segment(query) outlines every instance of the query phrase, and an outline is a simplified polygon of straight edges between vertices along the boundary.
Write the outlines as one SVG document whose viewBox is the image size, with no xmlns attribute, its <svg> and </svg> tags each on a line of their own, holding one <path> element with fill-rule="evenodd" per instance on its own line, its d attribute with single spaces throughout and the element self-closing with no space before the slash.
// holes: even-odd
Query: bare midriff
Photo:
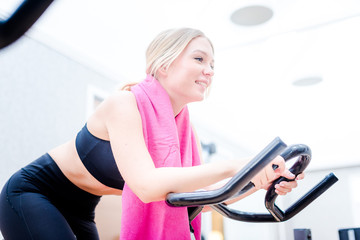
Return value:
<svg viewBox="0 0 360 240">
<path fill-rule="evenodd" d="M 73 139 L 53 149 L 48 152 L 49 154 L 54 160 L 64 175 L 75 185 L 81 189 L 92 194 L 100 196 L 105 195 L 122 195 L 122 190 L 117 189 L 108 187 L 101 183 L 90 174 L 85 167 L 80 159 L 76 150 L 75 143 L 75 139 Z"/>
</svg>

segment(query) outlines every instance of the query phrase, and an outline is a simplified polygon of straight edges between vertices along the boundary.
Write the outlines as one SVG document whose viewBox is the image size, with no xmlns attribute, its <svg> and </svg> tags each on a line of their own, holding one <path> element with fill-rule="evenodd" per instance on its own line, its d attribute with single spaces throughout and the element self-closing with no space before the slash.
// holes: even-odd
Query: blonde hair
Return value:
<svg viewBox="0 0 360 240">
<path fill-rule="evenodd" d="M 164 31 L 157 35 L 154 39 L 149 45 L 146 52 L 146 74 L 150 74 L 156 78 L 157 71 L 161 68 L 167 69 L 186 47 L 192 39 L 199 37 L 203 37 L 207 39 L 212 47 L 212 51 L 214 52 L 213 46 L 210 40 L 206 37 L 204 33 L 199 30 L 190 28 L 177 28 L 175 29 L 171 29 Z M 129 84 L 121 88 L 123 90 L 130 90 L 134 83 Z"/>
<path fill-rule="evenodd" d="M 206 37 L 204 33 L 199 30 L 190 28 L 178 28 L 176 29 L 171 29 L 161 32 L 150 44 L 146 52 L 146 73 L 151 75 L 156 78 L 156 74 L 159 69 L 163 67 L 167 69 L 171 64 L 180 54 L 184 50 L 191 40 L 198 37 L 202 37 L 206 38 L 209 42 L 214 52 L 213 46 L 210 40 Z"/>
</svg>

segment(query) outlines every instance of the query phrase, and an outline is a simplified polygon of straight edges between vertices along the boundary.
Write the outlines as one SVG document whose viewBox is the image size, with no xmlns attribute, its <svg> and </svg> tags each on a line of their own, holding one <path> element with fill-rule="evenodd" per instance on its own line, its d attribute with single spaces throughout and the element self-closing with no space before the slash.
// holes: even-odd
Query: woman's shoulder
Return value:
<svg viewBox="0 0 360 240">
<path fill-rule="evenodd" d="M 137 106 L 136 98 L 132 92 L 128 91 L 122 91 L 117 91 L 108 96 L 99 106 L 96 110 L 93 116 L 99 118 L 97 119 L 102 119 L 103 122 L 106 122 L 111 119 L 116 119 L 120 117 L 122 118 L 133 117 L 137 116 L 139 113 Z"/>
<path fill-rule="evenodd" d="M 105 139 L 110 139 L 109 136 L 110 128 L 118 131 L 120 126 L 125 126 L 128 128 L 141 128 L 141 121 L 136 119 L 141 119 L 139 111 L 137 107 L 137 103 L 135 97 L 133 93 L 128 91 L 116 91 L 110 95 L 98 106 L 93 114 L 89 118 L 87 122 L 88 128 L 92 130 L 92 134 L 100 138 Z"/>
<path fill-rule="evenodd" d="M 121 91 L 117 91 L 112 94 L 106 99 L 105 98 L 104 105 L 108 108 L 113 111 L 120 110 L 126 110 L 137 109 L 137 105 L 135 96 L 132 92 L 123 90 Z"/>
<path fill-rule="evenodd" d="M 119 102 L 117 101 L 124 102 L 128 101 L 130 102 L 136 100 L 135 97 L 135 96 L 131 91 L 123 90 L 119 90 L 114 92 L 106 99 L 109 101 L 114 101 Z"/>
</svg>

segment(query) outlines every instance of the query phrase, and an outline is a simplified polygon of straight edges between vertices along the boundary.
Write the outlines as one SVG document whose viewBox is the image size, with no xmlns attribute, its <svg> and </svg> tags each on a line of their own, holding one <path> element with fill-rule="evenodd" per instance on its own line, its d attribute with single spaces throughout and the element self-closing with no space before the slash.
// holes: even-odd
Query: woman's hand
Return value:
<svg viewBox="0 0 360 240">
<path fill-rule="evenodd" d="M 288 181 L 283 181 L 278 184 L 275 185 L 275 192 L 279 195 L 285 195 L 290 192 L 291 192 L 293 188 L 296 188 L 298 184 L 297 185 L 297 180 L 300 180 L 304 178 L 304 173 L 302 173 L 298 175 L 294 181 L 286 182 Z"/>
<path fill-rule="evenodd" d="M 284 195 L 292 191 L 292 189 L 297 187 L 297 182 L 296 180 L 300 180 L 304 178 L 304 174 L 302 173 L 298 175 L 295 180 L 295 174 L 294 176 L 285 165 L 285 160 L 281 156 L 277 156 L 274 160 L 259 173 L 252 179 L 256 189 L 263 189 L 267 190 L 270 186 L 274 180 L 280 177 L 284 177 L 288 179 L 294 179 L 294 181 L 287 182 L 283 181 L 275 185 L 275 192 L 280 195 Z M 274 165 L 278 166 L 274 171 L 273 167 Z"/>
</svg>

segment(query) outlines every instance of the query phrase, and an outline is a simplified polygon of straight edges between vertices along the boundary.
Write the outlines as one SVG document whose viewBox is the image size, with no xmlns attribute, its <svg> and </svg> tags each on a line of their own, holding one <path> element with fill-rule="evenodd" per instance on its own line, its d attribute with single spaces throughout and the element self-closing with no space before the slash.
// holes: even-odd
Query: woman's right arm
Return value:
<svg viewBox="0 0 360 240">
<path fill-rule="evenodd" d="M 227 161 L 205 164 L 200 166 L 180 168 L 174 167 L 156 168 L 146 147 L 143 134 L 141 117 L 137 107 L 136 99 L 132 93 L 127 91 L 120 91 L 103 102 L 105 112 L 105 122 L 110 140 L 111 146 L 118 168 L 127 184 L 134 193 L 145 203 L 155 201 L 165 200 L 167 194 L 171 192 L 187 192 L 192 191 L 206 187 L 226 178 L 233 176 L 241 167 L 235 161 Z"/>
</svg>

